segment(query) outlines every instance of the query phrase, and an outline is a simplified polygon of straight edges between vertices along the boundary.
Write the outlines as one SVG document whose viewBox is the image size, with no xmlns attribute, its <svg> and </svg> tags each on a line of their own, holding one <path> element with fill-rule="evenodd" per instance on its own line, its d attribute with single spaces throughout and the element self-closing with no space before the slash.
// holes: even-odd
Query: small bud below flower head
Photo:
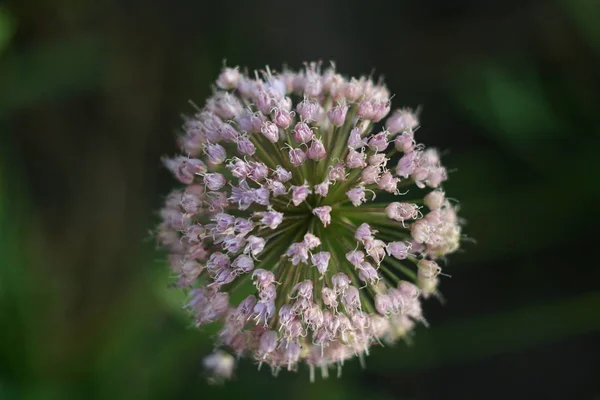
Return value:
<svg viewBox="0 0 600 400">
<path fill-rule="evenodd" d="M 444 205 L 445 197 L 444 192 L 440 190 L 434 190 L 426 195 L 424 198 L 424 202 L 427 207 L 431 210 L 436 210 L 442 207 L 443 203 Z"/>
<path fill-rule="evenodd" d="M 321 183 L 314 186 L 313 189 L 314 189 L 314 193 L 323 197 L 326 197 L 328 193 L 331 182 L 327 179 Z"/>
<path fill-rule="evenodd" d="M 329 262 L 331 255 L 329 252 L 322 251 L 312 255 L 311 257 L 311 261 L 312 263 L 323 276 L 327 270 Z"/>
<path fill-rule="evenodd" d="M 209 375 L 209 381 L 219 384 L 226 380 L 231 379 L 235 365 L 235 360 L 231 355 L 222 351 L 216 351 L 203 359 L 203 365 Z"/>
<path fill-rule="evenodd" d="M 379 178 L 380 169 L 377 167 L 370 165 L 363 169 L 363 170 L 361 174 L 361 178 L 363 183 L 369 185 L 367 184 L 372 184 L 377 182 Z"/>
<path fill-rule="evenodd" d="M 237 68 L 225 68 L 221 73 L 218 78 L 216 83 L 219 88 L 223 89 L 235 89 L 239 82 L 240 78 L 240 74 Z"/>
<path fill-rule="evenodd" d="M 389 143 L 387 139 L 389 132 L 385 131 L 376 134 L 371 137 L 368 142 L 368 147 L 373 151 L 379 152 L 383 151 L 388 147 Z"/>
<path fill-rule="evenodd" d="M 401 109 L 394 112 L 388 119 L 386 123 L 386 128 L 393 134 L 401 132 L 411 131 L 418 126 L 419 122 L 416 115 L 409 109 Z"/>
<path fill-rule="evenodd" d="M 256 315 L 254 319 L 256 320 L 257 325 L 262 322 L 265 327 L 268 326 L 268 322 L 274 315 L 276 310 L 275 305 L 273 301 L 267 302 L 260 302 L 260 301 L 256 303 L 253 312 Z"/>
<path fill-rule="evenodd" d="M 275 124 L 276 125 L 280 128 L 285 129 L 291 124 L 292 120 L 292 116 L 290 112 L 283 109 L 282 109 L 277 108 L 274 112 L 273 118 L 272 119 Z"/>
<path fill-rule="evenodd" d="M 415 219 L 419 218 L 420 215 L 419 206 L 415 204 L 411 203 L 401 202 L 393 202 L 388 205 L 385 210 L 388 217 L 397 221 L 401 221 L 402 222 L 406 220 Z"/>
<path fill-rule="evenodd" d="M 321 242 L 319 238 L 312 234 L 313 233 L 307 232 L 304 237 L 303 242 L 310 249 L 312 249 L 321 245 Z"/>
<path fill-rule="evenodd" d="M 282 213 L 275 211 L 267 211 L 262 214 L 261 224 L 265 225 L 271 229 L 276 229 L 283 220 L 283 213 Z"/>
<path fill-rule="evenodd" d="M 415 144 L 414 135 L 413 131 L 407 131 L 398 136 L 394 140 L 395 148 L 399 151 L 406 153 L 413 151 Z"/>
<path fill-rule="evenodd" d="M 332 282 L 334 286 L 334 288 L 338 293 L 342 293 L 347 289 L 351 282 L 350 278 L 345 274 L 341 272 L 332 276 Z"/>
<path fill-rule="evenodd" d="M 365 191 L 363 186 L 358 186 L 346 192 L 346 194 L 348 198 L 356 208 L 366 201 Z"/>
<path fill-rule="evenodd" d="M 209 143 L 206 147 L 206 152 L 209 159 L 210 163 L 218 165 L 224 162 L 226 158 L 226 154 L 225 150 L 221 145 L 217 144 L 211 144 Z"/>
<path fill-rule="evenodd" d="M 416 166 L 415 161 L 418 155 L 418 152 L 414 151 L 404 155 L 398 162 L 397 166 L 395 171 L 397 175 L 401 177 L 406 178 L 413 174 Z"/>
<path fill-rule="evenodd" d="M 222 174 L 218 173 L 208 173 L 204 175 L 204 182 L 207 187 L 212 191 L 216 191 L 220 189 L 224 186 L 226 182 L 225 178 Z"/>
<path fill-rule="evenodd" d="M 281 182 L 285 182 L 289 181 L 292 177 L 292 173 L 288 171 L 278 164 L 276 168 L 273 172 L 273 178 Z"/>
<path fill-rule="evenodd" d="M 304 122 L 299 122 L 295 125 L 294 132 L 294 139 L 299 143 L 308 143 L 313 137 L 313 133 L 309 126 Z"/>
<path fill-rule="evenodd" d="M 289 152 L 289 157 L 290 161 L 294 167 L 298 167 L 302 164 L 303 164 L 307 157 L 305 153 L 299 148 L 291 148 Z"/>
<path fill-rule="evenodd" d="M 348 110 L 348 106 L 344 104 L 339 104 L 330 110 L 327 115 L 330 122 L 335 126 L 339 127 L 343 125 L 345 121 L 347 110 Z"/>
<path fill-rule="evenodd" d="M 248 155 L 251 156 L 255 154 L 256 150 L 254 144 L 246 137 L 240 137 L 237 142 L 237 148 L 240 153 L 244 155 Z"/>
<path fill-rule="evenodd" d="M 348 147 L 349 147 L 353 149 L 357 149 L 362 147 L 366 145 L 366 139 L 365 139 L 361 137 L 362 130 L 359 128 L 353 128 L 350 133 L 349 136 L 348 143 Z"/>
<path fill-rule="evenodd" d="M 307 157 L 311 159 L 317 161 L 323 160 L 327 155 L 327 153 L 323 144 L 322 141 L 314 137 L 309 148 L 306 153 Z"/>
<path fill-rule="evenodd" d="M 432 279 L 436 277 L 441 272 L 441 268 L 439 266 L 435 261 L 425 259 L 421 259 L 417 264 L 418 270 L 418 275 L 419 279 Z"/>
<path fill-rule="evenodd" d="M 305 181 L 304 185 L 300 186 L 291 186 L 292 194 L 292 203 L 296 206 L 297 206 L 305 200 L 311 192 L 309 188 L 307 183 Z"/>
<path fill-rule="evenodd" d="M 279 140 L 279 128 L 273 122 L 269 121 L 265 121 L 262 126 L 261 128 L 261 132 L 270 142 L 275 143 Z"/>
<path fill-rule="evenodd" d="M 400 260 L 404 260 L 408 257 L 408 253 L 411 248 L 411 244 L 409 243 L 407 244 L 403 242 L 389 242 L 386 249 L 388 254 Z"/>
<path fill-rule="evenodd" d="M 374 231 L 372 231 L 370 225 L 367 223 L 362 223 L 357 229 L 354 236 L 358 241 L 363 242 L 367 240 L 373 240 L 374 238 Z"/>
<path fill-rule="evenodd" d="M 313 214 L 317 216 L 321 221 L 326 228 L 331 222 L 331 218 L 330 213 L 332 209 L 330 206 L 321 206 L 323 207 L 318 207 L 313 209 Z"/>
<path fill-rule="evenodd" d="M 399 179 L 394 177 L 393 176 L 390 171 L 385 171 L 381 176 L 379 179 L 378 186 L 379 189 L 384 190 L 390 193 L 395 193 L 397 189 L 397 186 Z"/>
</svg>

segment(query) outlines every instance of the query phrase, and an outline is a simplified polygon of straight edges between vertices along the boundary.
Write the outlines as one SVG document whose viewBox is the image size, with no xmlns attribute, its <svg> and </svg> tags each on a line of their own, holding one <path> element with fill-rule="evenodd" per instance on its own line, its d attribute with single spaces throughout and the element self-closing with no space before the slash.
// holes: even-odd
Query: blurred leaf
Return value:
<svg viewBox="0 0 600 400">
<path fill-rule="evenodd" d="M 562 3 L 569 16 L 574 20 L 576 25 L 582 32 L 587 39 L 590 46 L 598 52 L 600 52 L 600 25 L 598 22 L 598 15 L 600 15 L 600 4 L 598 1 L 586 0 L 563 0 Z"/>
<path fill-rule="evenodd" d="M 15 31 L 16 24 L 14 20 L 11 15 L 6 8 L 0 6 L 0 55 L 3 51 L 9 44 Z"/>
<path fill-rule="evenodd" d="M 77 36 L 79 37 L 52 41 L 31 49 L 26 52 L 8 55 L 0 66 L 0 117 L 5 116 L 21 108 L 26 107 L 41 101 L 49 101 L 87 91 L 98 89 L 104 81 L 106 74 L 107 59 L 104 55 L 100 41 L 93 37 L 87 36 Z"/>
</svg>

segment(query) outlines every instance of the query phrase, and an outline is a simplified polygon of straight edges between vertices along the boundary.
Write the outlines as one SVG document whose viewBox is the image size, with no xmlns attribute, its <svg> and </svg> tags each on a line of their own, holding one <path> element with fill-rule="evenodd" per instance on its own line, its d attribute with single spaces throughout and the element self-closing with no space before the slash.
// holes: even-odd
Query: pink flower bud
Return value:
<svg viewBox="0 0 600 400">
<path fill-rule="evenodd" d="M 346 115 L 348 108 L 348 106 L 344 104 L 338 104 L 337 106 L 331 109 L 328 113 L 328 118 L 331 123 L 335 126 L 339 127 L 343 125 L 345 121 Z"/>
<path fill-rule="evenodd" d="M 323 276 L 327 270 L 329 262 L 331 255 L 329 252 L 322 251 L 312 255 L 311 257 L 311 261 L 312 263 Z"/>
<path fill-rule="evenodd" d="M 294 139 L 299 143 L 308 143 L 313 137 L 313 133 L 309 126 L 304 122 L 299 122 L 295 125 L 294 130 Z"/>
<path fill-rule="evenodd" d="M 267 177 L 269 173 L 268 167 L 264 164 L 259 162 L 249 162 L 249 172 L 248 176 L 256 182 L 260 182 L 264 181 Z"/>
<path fill-rule="evenodd" d="M 274 123 L 269 121 L 265 121 L 262 126 L 261 128 L 261 132 L 270 142 L 275 143 L 279 140 L 279 128 Z"/>
<path fill-rule="evenodd" d="M 377 294 L 375 297 L 375 305 L 376 309 L 379 313 L 383 315 L 387 315 L 391 313 L 394 309 L 393 305 L 392 300 L 389 295 L 381 294 Z"/>
<path fill-rule="evenodd" d="M 280 128 L 285 129 L 291 124 L 292 120 L 292 116 L 290 112 L 286 110 L 282 109 L 276 109 L 274 112 L 273 118 L 272 119 L 275 124 L 276 125 Z"/>
<path fill-rule="evenodd" d="M 362 131 L 358 128 L 353 128 L 350 133 L 349 136 L 348 143 L 348 147 L 349 147 L 353 149 L 357 149 L 362 147 L 366 145 L 366 139 L 363 139 L 361 136 Z"/>
<path fill-rule="evenodd" d="M 256 150 L 254 144 L 246 137 L 240 137 L 237 142 L 237 148 L 238 150 L 241 154 L 251 156 L 255 154 Z"/>
<path fill-rule="evenodd" d="M 345 274 L 341 272 L 332 276 L 332 282 L 337 293 L 343 293 L 349 286 L 351 282 L 350 278 Z"/>
<path fill-rule="evenodd" d="M 436 210 L 440 208 L 441 208 L 445 201 L 445 196 L 443 191 L 439 190 L 434 190 L 426 195 L 424 198 L 424 202 L 427 207 L 431 210 Z"/>
<path fill-rule="evenodd" d="M 175 176 L 179 181 L 185 184 L 189 184 L 193 183 L 195 175 L 198 175 L 206 172 L 207 169 L 205 164 L 201 160 L 195 159 L 189 159 L 185 157 L 178 157 L 174 159 L 165 159 L 164 162 L 167 167 Z"/>
<path fill-rule="evenodd" d="M 237 68 L 225 68 L 221 73 L 218 78 L 216 83 L 219 88 L 224 89 L 232 89 L 236 88 L 239 82 L 240 78 L 240 74 Z"/>
<path fill-rule="evenodd" d="M 363 100 L 359 105 L 357 109 L 357 117 L 364 120 L 369 120 L 373 118 L 374 117 L 373 112 L 373 106 L 371 102 L 367 100 Z"/>
<path fill-rule="evenodd" d="M 409 109 L 402 109 L 394 112 L 388 119 L 386 123 L 387 129 L 393 134 L 401 132 L 411 131 L 418 126 L 419 123 L 416 115 Z"/>
<path fill-rule="evenodd" d="M 317 216 L 321 221 L 326 228 L 331 222 L 331 218 L 330 213 L 332 209 L 330 206 L 321 206 L 323 207 L 318 207 L 313 209 L 313 214 Z"/>
<path fill-rule="evenodd" d="M 305 153 L 299 148 L 294 148 L 296 149 L 290 149 L 289 153 L 289 157 L 290 161 L 294 167 L 298 167 L 302 164 L 303 164 L 307 157 Z"/>
<path fill-rule="evenodd" d="M 440 266 L 434 261 L 425 259 L 421 259 L 417 264 L 418 270 L 418 275 L 419 279 L 432 279 L 436 277 L 440 274 L 441 270 Z"/>
<path fill-rule="evenodd" d="M 222 174 L 218 173 L 208 173 L 204 175 L 204 182 L 207 187 L 211 190 L 216 191 L 220 189 L 224 186 L 226 182 L 225 178 Z"/>
<path fill-rule="evenodd" d="M 241 273 L 247 273 L 252 271 L 254 267 L 254 262 L 249 256 L 241 254 L 233 262 L 231 266 L 236 272 Z"/>
<path fill-rule="evenodd" d="M 364 260 L 365 256 L 363 252 L 358 250 L 348 252 L 345 256 L 346 258 L 351 264 L 357 268 L 360 267 L 361 264 Z"/>
<path fill-rule="evenodd" d="M 357 229 L 354 236 L 358 241 L 362 242 L 368 240 L 373 240 L 374 238 L 374 233 L 371 229 L 370 225 L 367 223 L 362 223 Z"/>
<path fill-rule="evenodd" d="M 368 147 L 372 150 L 378 152 L 384 151 L 387 147 L 388 147 L 389 143 L 387 139 L 389 132 L 385 131 L 381 131 L 383 132 L 378 133 L 370 138 L 368 142 Z"/>
<path fill-rule="evenodd" d="M 415 169 L 416 165 L 415 161 L 418 155 L 417 151 L 413 151 L 404 155 L 399 161 L 396 168 L 396 175 L 406 178 L 413 174 Z"/>
<path fill-rule="evenodd" d="M 358 270 L 359 270 L 359 279 L 364 282 L 368 283 L 372 285 L 376 284 L 380 279 L 376 269 L 371 263 L 367 262 L 363 262 Z"/>
<path fill-rule="evenodd" d="M 346 192 L 346 194 L 348 198 L 356 208 L 362 204 L 362 203 L 366 202 L 366 199 L 364 187 L 360 186 L 358 186 Z"/>
<path fill-rule="evenodd" d="M 372 184 L 377 182 L 379 178 L 380 169 L 377 167 L 370 165 L 363 169 L 363 170 L 361 174 L 361 178 L 363 183 L 369 185 L 367 184 Z"/>
<path fill-rule="evenodd" d="M 362 168 L 366 167 L 367 164 L 365 160 L 366 156 L 367 155 L 361 152 L 358 152 L 352 148 L 350 148 L 348 154 L 346 158 L 346 164 L 349 168 L 353 169 L 356 168 Z"/>
<path fill-rule="evenodd" d="M 275 277 L 273 273 L 269 271 L 262 269 L 256 269 L 252 274 L 252 279 L 255 280 L 255 283 L 258 288 L 263 288 L 273 284 L 275 281 Z"/>
<path fill-rule="evenodd" d="M 312 233 L 309 232 L 304 235 L 303 242 L 309 249 L 312 249 L 321 245 L 321 242 L 319 238 L 312 234 Z"/>
<path fill-rule="evenodd" d="M 311 145 L 307 151 L 306 154 L 310 159 L 317 161 L 323 160 L 327 155 L 325 148 L 321 140 L 314 138 L 312 139 Z"/>
<path fill-rule="evenodd" d="M 232 143 L 236 142 L 239 135 L 239 134 L 230 124 L 226 123 L 225 123 L 220 126 L 219 130 L 219 134 L 222 140 L 226 142 Z"/>
<path fill-rule="evenodd" d="M 250 252 L 251 255 L 255 257 L 263 251 L 266 243 L 265 239 L 251 235 L 247 238 L 246 243 L 247 243 L 244 252 L 247 252 L 246 253 Z"/>
<path fill-rule="evenodd" d="M 343 295 L 342 296 L 342 302 L 347 309 L 357 310 L 361 310 L 361 304 L 359 291 L 356 287 L 352 286 L 348 286 Z"/>
<path fill-rule="evenodd" d="M 326 180 L 321 183 L 314 186 L 314 193 L 320 195 L 318 196 L 326 197 L 328 193 L 330 184 L 332 183 L 328 180 Z"/>
<path fill-rule="evenodd" d="M 221 145 L 217 144 L 208 144 L 206 147 L 206 152 L 210 162 L 213 164 L 221 164 L 226 158 L 226 154 L 225 150 Z"/>
<path fill-rule="evenodd" d="M 400 242 L 389 242 L 386 249 L 388 254 L 398 259 L 399 260 L 403 260 L 407 258 L 409 251 L 411 247 L 410 243 Z"/>
<path fill-rule="evenodd" d="M 292 173 L 288 171 L 279 165 L 278 165 L 274 171 L 273 172 L 273 178 L 281 182 L 285 182 L 289 181 L 292 177 Z"/>
<path fill-rule="evenodd" d="M 317 121 L 320 119 L 319 116 L 321 112 L 321 106 L 315 101 L 310 101 L 306 98 L 297 105 L 297 110 L 301 117 L 303 121 L 308 122 L 313 121 Z"/>
<path fill-rule="evenodd" d="M 262 218 L 260 222 L 271 229 L 276 229 L 283 220 L 283 213 L 282 213 L 275 211 L 266 211 L 268 212 L 264 212 Z"/>
<path fill-rule="evenodd" d="M 313 284 L 312 280 L 308 279 L 300 282 L 293 287 L 292 290 L 292 294 L 297 294 L 298 297 L 304 297 L 302 298 L 312 299 L 313 289 Z"/>
<path fill-rule="evenodd" d="M 277 197 L 283 195 L 287 193 L 287 190 L 284 184 L 278 181 L 274 180 L 269 180 L 268 183 L 269 190 L 272 192 L 273 197 Z"/>
<path fill-rule="evenodd" d="M 322 295 L 322 299 L 325 306 L 335 309 L 338 305 L 337 296 L 336 292 L 332 289 L 327 287 L 323 287 L 321 295 Z"/>
<path fill-rule="evenodd" d="M 301 186 L 291 186 L 292 194 L 292 203 L 296 206 L 297 206 L 305 200 L 311 192 L 306 182 L 305 183 L 305 184 Z"/>
<path fill-rule="evenodd" d="M 420 214 L 419 207 L 417 204 L 402 202 L 404 203 L 397 202 L 393 202 L 388 205 L 385 210 L 388 217 L 395 220 L 402 222 L 406 220 L 415 219 L 419 218 Z"/>
<path fill-rule="evenodd" d="M 394 139 L 395 148 L 399 151 L 406 153 L 413 151 L 415 144 L 413 131 L 409 131 L 401 134 Z"/>
<path fill-rule="evenodd" d="M 389 171 L 385 171 L 380 177 L 379 179 L 378 186 L 379 189 L 386 191 L 390 193 L 395 193 L 397 189 L 397 186 L 399 179 L 394 177 L 393 176 Z"/>
</svg>

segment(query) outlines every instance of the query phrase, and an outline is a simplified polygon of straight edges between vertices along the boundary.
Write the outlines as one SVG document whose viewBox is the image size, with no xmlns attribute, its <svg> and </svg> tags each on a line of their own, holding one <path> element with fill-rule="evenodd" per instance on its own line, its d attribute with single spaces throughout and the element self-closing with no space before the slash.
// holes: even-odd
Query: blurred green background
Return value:
<svg viewBox="0 0 600 400">
<path fill-rule="evenodd" d="M 134 399 L 267 398 L 306 399 L 600 399 L 600 269 L 595 254 L 600 234 L 596 209 L 600 194 L 600 2 L 593 0 L 534 1 L 530 0 L 320 1 L 204 2 L 196 0 L 113 1 L 54 0 L 0 2 L 0 399 Z M 462 253 L 452 255 L 445 271 L 453 276 L 441 283 L 446 305 L 431 299 L 424 307 L 431 328 L 418 327 L 413 344 L 374 349 L 363 371 L 355 361 L 345 365 L 343 377 L 309 384 L 307 369 L 275 378 L 246 360 L 238 367 L 236 380 L 223 386 L 207 385 L 200 362 L 211 346 L 211 333 L 195 330 L 180 309 L 181 295 L 167 286 L 169 271 L 148 232 L 157 221 L 155 212 L 174 182 L 160 164 L 160 156 L 176 152 L 174 136 L 181 122 L 180 114 L 192 112 L 188 99 L 202 104 L 226 57 L 229 65 L 300 67 L 303 60 L 335 60 L 343 75 L 383 74 L 398 106 L 424 106 L 419 140 L 442 149 L 445 165 L 453 172 L 445 190 L 460 201 L 466 234 L 477 242 L 464 244 Z"/>
</svg>

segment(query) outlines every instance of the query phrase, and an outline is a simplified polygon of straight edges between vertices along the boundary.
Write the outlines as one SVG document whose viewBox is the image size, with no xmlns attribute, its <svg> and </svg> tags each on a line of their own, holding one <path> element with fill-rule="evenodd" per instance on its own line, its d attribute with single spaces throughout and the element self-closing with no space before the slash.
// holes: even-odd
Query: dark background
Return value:
<svg viewBox="0 0 600 400">
<path fill-rule="evenodd" d="M 600 195 L 600 2 L 594 0 L 524 1 L 441 0 L 384 2 L 360 0 L 320 1 L 203 2 L 198 0 L 142 1 L 18 0 L 0 6 L 0 399 L 190 399 L 194 398 L 383 399 L 600 399 L 600 307 L 597 206 Z M 374 349 L 363 371 L 355 360 L 344 366 L 344 377 L 309 384 L 307 369 L 274 378 L 248 361 L 242 362 L 235 380 L 222 387 L 207 385 L 200 362 L 211 346 L 210 331 L 198 332 L 181 311 L 182 296 L 167 287 L 169 272 L 148 233 L 157 220 L 155 212 L 174 182 L 160 164 L 160 156 L 176 152 L 174 136 L 181 122 L 180 114 L 192 112 L 188 99 L 202 104 L 224 61 L 251 69 L 286 64 L 298 69 L 305 60 L 333 60 L 344 75 L 383 74 L 398 106 L 423 106 L 418 140 L 443 150 L 445 165 L 454 172 L 445 187 L 450 196 L 460 200 L 465 233 L 477 243 L 466 242 L 461 253 L 451 256 L 442 287 L 446 305 L 430 299 L 424 307 L 431 328 L 419 327 L 413 344 Z"/>
</svg>

